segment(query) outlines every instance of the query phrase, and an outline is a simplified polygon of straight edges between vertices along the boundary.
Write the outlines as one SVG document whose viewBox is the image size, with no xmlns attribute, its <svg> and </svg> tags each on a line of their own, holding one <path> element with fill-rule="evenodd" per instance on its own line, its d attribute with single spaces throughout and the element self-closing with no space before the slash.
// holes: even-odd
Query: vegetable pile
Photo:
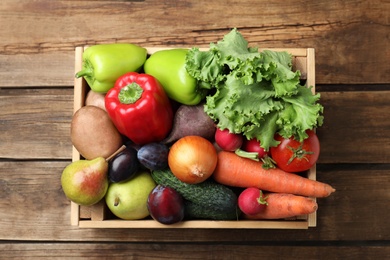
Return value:
<svg viewBox="0 0 390 260">
<path fill-rule="evenodd" d="M 251 47 L 237 29 L 233 29 L 219 42 L 210 44 L 209 50 L 203 52 L 198 48 L 161 50 L 147 56 L 145 49 L 135 45 L 113 44 L 90 46 L 83 56 L 83 68 L 75 77 L 84 77 L 90 88 L 89 92 L 100 93 L 86 107 L 100 104 L 100 110 L 106 113 L 121 136 L 124 148 L 109 158 L 108 177 L 110 183 L 120 184 L 132 179 L 140 171 L 147 171 L 157 185 L 144 202 L 152 218 L 163 224 L 173 224 L 183 220 L 200 219 L 223 220 L 264 219 L 285 219 L 315 212 L 319 206 L 313 198 L 325 198 L 336 190 L 328 184 L 302 177 L 318 161 L 320 145 L 315 129 L 323 124 L 323 106 L 319 103 L 320 95 L 313 93 L 312 86 L 306 86 L 300 79 L 300 72 L 292 70 L 292 55 L 286 52 L 279 52 Z M 80 136 L 71 140 L 83 139 L 81 135 L 91 134 L 90 142 L 72 143 L 85 159 L 94 159 L 84 156 L 94 150 L 94 157 L 107 157 L 107 150 L 97 154 L 93 143 L 98 127 L 89 133 L 83 125 L 83 131 L 71 131 Z M 109 154 L 120 146 L 116 143 L 110 150 Z"/>
</svg>

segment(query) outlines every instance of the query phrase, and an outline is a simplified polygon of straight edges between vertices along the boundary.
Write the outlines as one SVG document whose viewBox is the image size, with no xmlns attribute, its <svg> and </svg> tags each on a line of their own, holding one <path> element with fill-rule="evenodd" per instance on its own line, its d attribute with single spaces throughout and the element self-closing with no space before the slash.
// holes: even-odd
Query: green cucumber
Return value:
<svg viewBox="0 0 390 260">
<path fill-rule="evenodd" d="M 238 207 L 229 211 L 212 208 L 205 207 L 187 200 L 185 203 L 185 218 L 188 219 L 201 219 L 222 220 L 238 220 L 239 216 L 240 216 L 241 212 Z"/>
<path fill-rule="evenodd" d="M 225 212 L 231 212 L 236 210 L 238 203 L 238 199 L 236 194 L 229 188 L 223 185 L 218 183 L 211 179 L 208 179 L 200 183 L 196 184 L 188 184 L 183 182 L 176 178 L 172 172 L 168 169 L 164 170 L 158 170 L 152 171 L 152 177 L 156 183 L 161 185 L 168 186 L 174 189 L 183 196 L 183 198 L 189 201 L 197 204 L 203 207 L 211 209 L 218 210 Z"/>
</svg>

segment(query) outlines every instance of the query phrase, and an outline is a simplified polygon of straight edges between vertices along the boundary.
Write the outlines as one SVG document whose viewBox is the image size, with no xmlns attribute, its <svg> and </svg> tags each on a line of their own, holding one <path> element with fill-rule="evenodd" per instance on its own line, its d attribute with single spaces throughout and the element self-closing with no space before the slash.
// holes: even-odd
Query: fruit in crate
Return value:
<svg viewBox="0 0 390 260">
<path fill-rule="evenodd" d="M 173 224 L 182 221 L 184 217 L 184 201 L 181 195 L 173 188 L 161 185 L 157 185 L 148 196 L 147 206 L 150 214 L 153 219 L 163 224 Z"/>
<path fill-rule="evenodd" d="M 108 175 L 110 182 L 119 182 L 127 180 L 134 176 L 138 170 L 140 165 L 137 159 L 137 152 L 132 146 L 127 146 L 124 150 L 115 155 L 109 162 L 109 166 Z"/>
<path fill-rule="evenodd" d="M 64 169 L 61 176 L 61 184 L 64 192 L 68 199 L 78 204 L 87 206 L 92 205 L 100 201 L 105 195 L 108 188 L 108 181 L 107 176 L 108 168 L 108 164 L 103 157 L 99 157 L 92 160 L 81 160 L 73 162 Z"/>
<path fill-rule="evenodd" d="M 165 144 L 159 143 L 150 143 L 143 146 L 138 150 L 137 157 L 140 163 L 147 168 L 151 170 L 162 170 L 167 168 L 168 166 L 168 158 L 169 148 Z"/>
<path fill-rule="evenodd" d="M 202 219 L 209 220 L 237 220 L 249 218 L 253 212 L 244 211 L 244 206 L 256 212 L 255 219 L 264 219 L 257 212 L 271 208 L 258 202 L 259 189 L 253 190 L 252 194 L 246 194 L 246 201 L 241 195 L 241 201 L 237 198 L 238 192 L 252 185 L 253 181 L 243 186 L 238 186 L 239 183 L 226 183 L 216 177 L 213 156 L 204 156 L 207 150 L 188 144 L 174 156 L 167 168 L 165 147 L 149 146 L 158 142 L 170 147 L 168 155 L 173 151 L 172 147 L 183 138 L 190 136 L 199 136 L 204 138 L 219 150 L 227 150 L 238 159 L 245 154 L 256 154 L 255 158 L 262 167 L 256 167 L 255 173 L 265 170 L 265 159 L 272 159 L 270 149 L 275 145 L 274 134 L 280 130 L 291 130 L 289 116 L 296 115 L 301 109 L 301 102 L 307 102 L 310 109 L 315 109 L 316 113 L 308 113 L 311 120 L 296 120 L 292 123 L 310 123 L 309 127 L 316 127 L 322 124 L 322 107 L 315 104 L 319 96 L 313 94 L 309 84 L 311 80 L 307 77 L 307 86 L 300 86 L 300 74 L 296 71 L 291 71 L 292 57 L 286 52 L 260 51 L 256 48 L 248 48 L 247 43 L 234 29 L 224 40 L 210 46 L 211 51 L 204 52 L 196 48 L 188 50 L 161 51 L 151 54 L 143 72 L 153 72 L 165 89 L 172 92 L 170 103 L 175 121 L 165 120 L 158 124 L 158 128 L 152 128 L 150 122 L 143 127 L 135 126 L 135 120 L 127 118 L 127 113 L 122 113 L 119 122 L 130 122 L 127 128 L 131 130 L 142 130 L 140 135 L 149 137 L 160 130 L 162 124 L 171 126 L 171 131 L 164 133 L 164 139 L 137 142 L 122 132 L 125 144 L 134 147 L 137 151 L 138 161 L 141 165 L 134 175 L 117 183 L 112 183 L 106 194 L 106 203 L 111 211 L 119 218 L 132 220 L 145 218 L 149 215 L 160 223 L 169 224 L 178 222 L 182 219 L 180 209 L 184 208 L 184 220 Z M 269 106 L 279 111 L 284 109 L 283 115 L 276 113 L 279 118 L 277 127 L 265 132 L 260 131 L 268 127 L 257 127 L 258 120 L 252 121 L 254 108 L 258 109 L 259 105 L 264 106 L 262 116 L 271 113 Z M 207 98 L 196 101 L 200 94 L 195 90 L 198 85 L 190 84 L 190 88 L 182 89 L 182 85 L 175 88 L 169 87 L 183 67 L 202 86 L 206 86 Z M 194 181 L 189 178 L 178 180 L 187 174 L 187 169 L 200 163 L 207 169 L 209 174 L 198 183 L 199 178 Z M 217 128 L 228 129 L 231 134 L 236 133 L 245 139 L 234 144 L 230 138 L 223 139 L 224 145 L 219 144 L 216 134 Z M 147 192 L 144 184 L 137 180 L 140 171 L 150 172 L 155 181 L 149 188 L 154 191 Z M 162 66 L 166 60 L 161 55 L 176 53 L 186 53 L 185 60 L 181 59 L 181 66 L 173 59 L 169 66 Z M 101 105 L 103 92 L 94 98 L 93 87 L 85 101 L 85 105 Z M 303 66 L 303 74 L 309 74 L 308 70 L 313 62 L 304 56 L 305 62 L 299 62 L 298 67 Z M 175 194 L 170 192 L 173 187 L 165 183 L 176 184 L 175 190 L 184 198 L 184 207 L 179 207 L 181 204 Z M 135 117 L 144 123 L 146 118 L 161 119 L 159 115 L 151 117 L 149 106 L 148 114 Z M 265 119 L 265 124 L 275 126 L 274 117 Z M 287 109 L 280 105 L 281 101 L 287 104 L 300 104 Z M 185 89 L 184 103 L 178 100 Z M 214 227 L 213 222 L 205 222 L 207 226 Z M 164 73 L 170 74 L 167 80 L 163 79 Z M 110 176 L 110 169 L 108 175 L 110 182 L 116 182 Z M 272 219 L 278 219 L 281 215 L 272 215 Z M 217 157 L 217 164 L 225 165 Z M 196 103 L 189 105 L 185 102 L 193 102 L 193 96 Z M 143 227 L 143 221 L 139 221 L 139 228 Z M 173 72 L 166 68 L 174 68 L 178 69 Z M 269 192 L 262 199 L 271 197 Z M 251 197 L 256 204 L 249 204 Z M 263 146 L 268 148 L 269 154 L 265 152 Z M 238 167 L 240 173 L 246 167 Z M 248 149 L 249 140 L 254 141 Z M 233 55 L 234 61 L 227 59 Z M 200 150 L 203 155 L 198 159 Z M 253 74 L 253 65 L 257 70 Z M 276 68 L 269 71 L 269 66 Z M 227 166 L 228 173 L 232 168 Z M 150 134 L 145 130 L 153 130 Z M 291 109 L 298 111 L 293 114 Z M 156 187 L 157 184 L 166 186 Z M 290 90 L 294 91 L 292 96 Z M 231 70 L 226 69 L 231 66 Z"/>
<path fill-rule="evenodd" d="M 129 220 L 133 220 L 142 219 L 149 216 L 149 212 L 147 208 L 147 200 L 150 193 L 156 186 L 156 184 L 148 171 L 140 171 L 132 178 L 126 181 L 117 183 L 111 183 L 106 194 L 105 200 L 107 205 L 111 212 L 119 218 Z"/>
<path fill-rule="evenodd" d="M 102 157 L 106 158 L 114 153 L 122 144 L 122 138 L 120 134 L 113 124 L 106 111 L 95 106 L 85 106 L 77 110 L 72 119 L 71 126 L 71 141 L 74 146 L 83 157 L 89 160 L 98 157 Z"/>
</svg>

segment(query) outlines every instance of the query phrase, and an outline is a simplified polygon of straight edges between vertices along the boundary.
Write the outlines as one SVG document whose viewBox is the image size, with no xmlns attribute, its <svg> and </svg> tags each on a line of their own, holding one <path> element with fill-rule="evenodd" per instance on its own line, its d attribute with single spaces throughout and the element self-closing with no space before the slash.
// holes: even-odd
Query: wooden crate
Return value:
<svg viewBox="0 0 390 260">
<path fill-rule="evenodd" d="M 211 229 L 215 228 L 220 229 L 305 229 L 316 226 L 316 212 L 308 215 L 298 216 L 292 219 L 276 220 L 248 220 L 226 221 L 202 220 L 190 220 L 170 225 L 161 224 L 152 219 L 138 220 L 122 220 L 115 217 L 109 210 L 105 204 L 104 199 L 98 203 L 92 206 L 80 206 L 75 203 L 71 202 L 71 225 L 78 226 L 81 228 L 174 228 L 195 228 L 199 229 L 204 228 Z M 293 70 L 300 70 L 302 80 L 306 80 L 306 86 L 313 86 L 313 94 L 315 91 L 315 53 L 313 48 L 295 48 L 293 49 L 271 49 L 275 51 L 287 51 L 293 55 Z M 75 79 L 74 86 L 74 113 L 83 106 L 86 95 L 89 90 L 89 87 L 83 78 Z M 83 52 L 86 47 L 77 47 L 75 50 L 75 73 L 82 69 L 82 56 Z M 314 165 L 307 173 L 307 178 L 316 180 L 316 168 Z M 81 159 L 80 153 L 73 147 L 72 161 L 76 161 Z M 164 48 L 147 48 L 149 55 Z"/>
</svg>

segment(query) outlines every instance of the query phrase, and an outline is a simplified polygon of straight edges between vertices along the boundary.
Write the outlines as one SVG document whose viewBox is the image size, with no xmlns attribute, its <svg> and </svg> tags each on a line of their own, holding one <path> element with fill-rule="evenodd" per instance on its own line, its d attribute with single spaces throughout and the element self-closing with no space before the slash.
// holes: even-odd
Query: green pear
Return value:
<svg viewBox="0 0 390 260">
<path fill-rule="evenodd" d="M 71 163 L 64 169 L 61 178 L 61 184 L 64 192 L 68 199 L 78 204 L 87 206 L 92 205 L 100 201 L 106 194 L 108 187 L 108 162 L 102 157 L 98 157 L 91 160 L 79 160 Z"/>
<path fill-rule="evenodd" d="M 150 193 L 156 186 L 156 184 L 148 171 L 142 171 L 138 172 L 133 178 L 123 182 L 113 183 L 110 184 L 107 192 L 105 197 L 106 203 L 111 212 L 119 218 L 129 220 L 133 220 L 142 219 L 150 215 L 147 206 L 147 200 Z"/>
</svg>

